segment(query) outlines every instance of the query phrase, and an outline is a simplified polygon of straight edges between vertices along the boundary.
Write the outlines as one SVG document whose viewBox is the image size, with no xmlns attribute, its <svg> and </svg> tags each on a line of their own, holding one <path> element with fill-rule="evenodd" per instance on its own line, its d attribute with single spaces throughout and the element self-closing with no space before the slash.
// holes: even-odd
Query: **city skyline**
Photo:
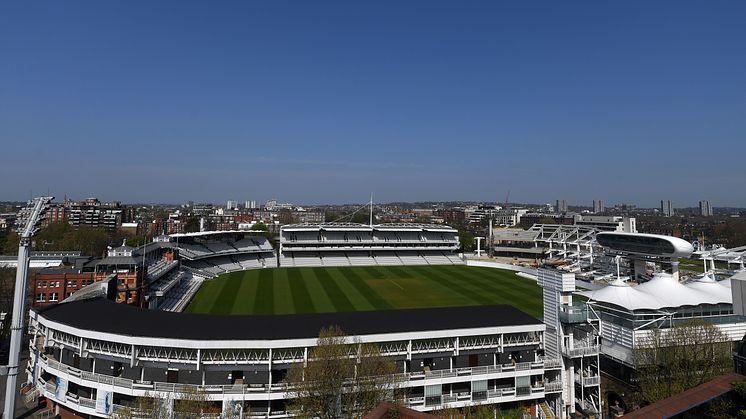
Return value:
<svg viewBox="0 0 746 419">
<path fill-rule="evenodd" d="M 746 56 L 738 53 L 746 39 L 742 18 L 746 5 L 738 3 L 701 4 L 692 2 L 612 5 L 587 2 L 573 4 L 411 3 L 294 5 L 243 3 L 116 4 L 72 2 L 38 5 L 11 3 L 0 6 L 0 46 L 8 63 L 0 73 L 4 87 L 0 125 L 6 159 L 0 170 L 4 182 L 0 200 L 22 200 L 41 193 L 141 202 L 181 202 L 198 197 L 207 201 L 244 200 L 232 191 L 245 190 L 251 196 L 282 197 L 305 203 L 364 202 L 371 190 L 378 201 L 502 201 L 508 189 L 517 202 L 552 202 L 559 196 L 573 204 L 604 196 L 655 208 L 662 196 L 687 206 L 705 199 L 719 206 L 746 207 L 746 197 L 735 194 L 746 175 L 743 159 L 746 129 Z"/>
</svg>

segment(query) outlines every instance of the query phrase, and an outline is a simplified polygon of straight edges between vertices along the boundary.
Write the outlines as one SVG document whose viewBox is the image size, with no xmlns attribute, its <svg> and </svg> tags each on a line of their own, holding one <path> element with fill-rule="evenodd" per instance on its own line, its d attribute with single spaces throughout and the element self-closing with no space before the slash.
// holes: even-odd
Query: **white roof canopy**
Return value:
<svg viewBox="0 0 746 419">
<path fill-rule="evenodd" d="M 665 273 L 658 273 L 650 281 L 634 287 L 620 280 L 615 281 L 606 287 L 593 291 L 585 291 L 578 294 L 588 297 L 591 301 L 595 301 L 617 305 L 628 310 L 637 310 L 646 309 L 657 310 L 665 308 L 673 308 L 685 306 L 695 306 L 703 304 L 733 303 L 730 289 L 711 278 L 702 278 L 692 283 L 685 285 L 674 279 L 672 275 Z"/>
</svg>

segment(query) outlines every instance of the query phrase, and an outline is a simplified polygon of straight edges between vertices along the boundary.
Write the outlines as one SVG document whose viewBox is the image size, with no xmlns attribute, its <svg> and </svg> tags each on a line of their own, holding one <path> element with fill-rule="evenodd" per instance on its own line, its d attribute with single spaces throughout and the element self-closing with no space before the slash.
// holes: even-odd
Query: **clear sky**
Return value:
<svg viewBox="0 0 746 419">
<path fill-rule="evenodd" d="M 428 200 L 503 200 L 508 189 L 513 202 L 552 202 L 558 198 L 589 206 L 593 199 L 653 206 L 666 197 L 677 206 L 694 206 L 699 199 L 710 199 L 715 206 L 746 206 L 746 1 L 601 2 L 597 1 L 434 2 L 424 1 L 241 1 L 233 2 L 95 1 L 1 2 L 0 20 L 0 200 L 25 199 L 43 193 L 138 202 L 277 200 L 299 203 L 365 202 L 372 191 L 377 202 Z"/>
</svg>

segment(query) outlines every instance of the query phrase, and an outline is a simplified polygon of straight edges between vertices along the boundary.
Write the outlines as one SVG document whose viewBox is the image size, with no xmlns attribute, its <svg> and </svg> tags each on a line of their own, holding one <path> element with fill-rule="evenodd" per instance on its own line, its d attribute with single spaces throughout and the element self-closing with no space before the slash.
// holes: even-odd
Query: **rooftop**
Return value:
<svg viewBox="0 0 746 419">
<path fill-rule="evenodd" d="M 80 329 L 136 337 L 167 338 L 193 340 L 258 340 L 315 338 L 323 327 L 337 325 L 349 335 L 364 335 L 390 333 L 530 325 L 542 325 L 539 320 L 509 305 L 478 306 L 441 308 L 368 311 L 341 313 L 322 313 L 295 315 L 217 315 L 177 313 L 142 309 L 117 303 L 101 298 L 94 298 L 85 300 L 73 301 L 41 309 L 38 314 L 49 320 Z M 128 321 L 114 321 L 125 317 Z"/>
</svg>

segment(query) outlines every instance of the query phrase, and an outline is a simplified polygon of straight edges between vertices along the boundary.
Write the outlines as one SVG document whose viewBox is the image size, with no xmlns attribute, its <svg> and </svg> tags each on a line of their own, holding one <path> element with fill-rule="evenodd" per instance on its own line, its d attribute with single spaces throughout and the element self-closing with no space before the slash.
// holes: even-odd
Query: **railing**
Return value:
<svg viewBox="0 0 746 419">
<path fill-rule="evenodd" d="M 563 389 L 563 383 L 560 381 L 555 381 L 553 382 L 545 382 L 544 387 L 545 387 L 545 391 L 546 393 L 550 393 L 561 392 Z"/>
<path fill-rule="evenodd" d="M 582 344 L 579 347 L 577 343 L 573 349 L 563 347 L 562 351 L 564 355 L 572 358 L 586 356 L 597 355 L 600 350 L 600 345 L 590 345 L 586 346 Z"/>
<path fill-rule="evenodd" d="M 421 407 L 426 406 L 429 408 L 434 408 L 440 406 L 458 402 L 493 402 L 498 401 L 496 399 L 507 397 L 519 397 L 532 396 L 537 397 L 539 393 L 544 392 L 544 385 L 535 385 L 516 388 L 512 387 L 492 389 L 484 391 L 468 392 L 463 392 L 455 394 L 445 394 L 440 396 L 424 397 L 410 397 L 405 400 L 405 404 L 411 407 Z"/>
<path fill-rule="evenodd" d="M 587 321 L 588 317 L 588 309 L 585 303 L 577 303 L 579 304 L 567 305 L 560 305 L 559 312 L 559 318 L 561 322 L 566 323 L 583 323 Z"/>
<path fill-rule="evenodd" d="M 198 392 L 217 395 L 240 395 L 287 391 L 289 387 L 286 383 L 230 385 L 200 385 L 157 382 L 144 382 L 85 371 L 63 364 L 47 355 L 40 353 L 39 363 L 45 365 L 49 368 L 82 380 L 134 390 L 176 393 L 183 393 Z M 460 368 L 452 370 L 440 370 L 399 374 L 394 375 L 395 382 L 402 384 L 414 382 L 415 386 L 420 380 L 456 377 L 465 377 L 498 373 L 539 370 L 544 369 L 545 361 L 540 359 L 536 361 L 493 366 L 485 366 L 469 368 Z M 486 399 L 516 394 L 516 388 L 487 390 Z M 55 393 L 56 387 L 53 382 L 40 382 L 47 392 Z M 544 391 L 544 386 L 535 386 L 532 388 L 526 387 L 527 394 Z M 472 399 L 472 394 L 467 392 L 468 399 Z M 417 403 L 416 398 L 411 403 Z M 477 397 L 483 399 L 483 395 Z M 81 403 L 90 403 L 86 401 Z"/>
<path fill-rule="evenodd" d="M 562 368 L 563 364 L 561 359 L 555 358 L 541 358 L 541 361 L 543 361 L 545 370 L 546 369 L 551 369 Z"/>
<path fill-rule="evenodd" d="M 593 376 L 583 377 L 583 385 L 586 386 L 596 386 L 600 384 L 600 376 L 596 375 L 597 376 Z"/>
<path fill-rule="evenodd" d="M 490 374 L 508 372 L 533 370 L 540 369 L 544 369 L 545 365 L 544 360 L 540 360 L 532 362 L 527 362 L 512 364 L 506 364 L 494 366 L 485 366 L 466 368 L 458 368 L 451 370 L 433 370 L 425 372 L 418 372 L 395 374 L 395 381 L 401 382 L 408 381 L 428 379 L 436 379 L 463 376 L 483 375 Z"/>
</svg>

